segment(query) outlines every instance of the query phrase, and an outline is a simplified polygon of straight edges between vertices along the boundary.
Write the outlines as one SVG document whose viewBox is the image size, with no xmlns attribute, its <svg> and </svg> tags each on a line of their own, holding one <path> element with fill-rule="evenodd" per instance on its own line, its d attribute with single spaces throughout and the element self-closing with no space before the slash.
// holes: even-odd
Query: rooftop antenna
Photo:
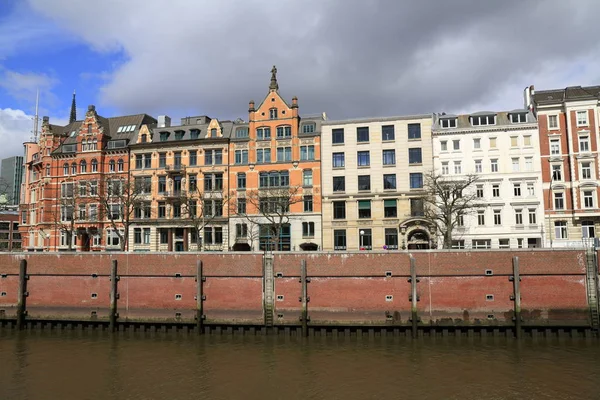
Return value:
<svg viewBox="0 0 600 400">
<path fill-rule="evenodd" d="M 33 138 L 35 142 L 37 141 L 38 133 L 38 129 L 39 117 L 38 112 L 39 114 L 39 89 L 38 87 L 36 94 L 36 103 L 34 120 L 33 129 Z"/>
</svg>

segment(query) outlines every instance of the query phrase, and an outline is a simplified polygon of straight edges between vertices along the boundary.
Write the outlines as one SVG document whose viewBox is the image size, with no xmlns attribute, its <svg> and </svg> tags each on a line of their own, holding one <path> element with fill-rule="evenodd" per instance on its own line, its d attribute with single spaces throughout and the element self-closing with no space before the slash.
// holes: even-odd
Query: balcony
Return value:
<svg viewBox="0 0 600 400">
<path fill-rule="evenodd" d="M 170 191 L 167 191 L 163 193 L 163 196 L 168 199 L 176 199 L 181 198 L 186 196 L 187 194 L 185 190 L 174 190 Z"/>
<path fill-rule="evenodd" d="M 180 163 L 176 163 L 174 164 L 170 164 L 165 166 L 165 171 L 168 173 L 184 173 L 186 169 L 186 166 L 185 166 Z"/>
</svg>

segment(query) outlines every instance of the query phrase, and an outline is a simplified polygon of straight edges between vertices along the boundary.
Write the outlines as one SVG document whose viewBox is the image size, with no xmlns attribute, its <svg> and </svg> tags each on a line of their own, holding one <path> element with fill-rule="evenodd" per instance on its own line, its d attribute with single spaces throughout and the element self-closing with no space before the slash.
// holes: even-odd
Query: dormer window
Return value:
<svg viewBox="0 0 600 400">
<path fill-rule="evenodd" d="M 270 119 L 277 119 L 278 117 L 277 109 L 275 108 L 273 108 L 269 110 L 269 113 Z"/>
<path fill-rule="evenodd" d="M 170 132 L 160 132 L 160 139 L 161 143 L 163 141 L 167 141 L 169 136 Z"/>
<path fill-rule="evenodd" d="M 315 130 L 316 125 L 312 123 L 306 123 L 308 124 L 303 124 L 302 128 L 302 132 L 305 133 L 313 133 Z"/>
<path fill-rule="evenodd" d="M 510 119 L 511 123 L 526 123 L 527 121 L 527 113 L 511 113 L 510 115 Z"/>
<path fill-rule="evenodd" d="M 182 140 L 184 136 L 185 132 L 186 131 L 181 130 L 177 130 L 176 132 L 175 130 L 175 140 Z"/>
<path fill-rule="evenodd" d="M 243 138 L 248 137 L 248 128 L 246 127 L 241 127 L 236 129 L 236 138 Z"/>
<path fill-rule="evenodd" d="M 200 134 L 200 130 L 196 129 L 191 129 L 190 132 L 190 138 L 193 140 L 198 139 Z"/>
<path fill-rule="evenodd" d="M 216 128 L 212 128 L 210 132 L 210 137 L 212 138 L 216 138 L 217 136 L 217 130 Z"/>
<path fill-rule="evenodd" d="M 147 141 L 147 136 L 146 134 L 142 134 L 141 137 L 141 143 L 146 143 Z"/>
<path fill-rule="evenodd" d="M 443 118 L 445 119 L 440 119 L 440 124 L 441 128 L 447 129 L 448 128 L 456 128 L 457 126 L 457 119 L 455 118 Z"/>
<path fill-rule="evenodd" d="M 496 123 L 496 116 L 497 115 L 493 114 L 491 115 L 471 116 L 471 122 L 472 126 L 480 126 L 495 125 Z"/>
</svg>

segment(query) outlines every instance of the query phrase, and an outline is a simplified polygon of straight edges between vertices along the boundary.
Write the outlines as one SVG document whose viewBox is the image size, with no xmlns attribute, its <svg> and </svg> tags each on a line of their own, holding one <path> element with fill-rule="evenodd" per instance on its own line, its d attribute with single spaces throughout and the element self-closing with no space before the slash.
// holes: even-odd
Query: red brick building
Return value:
<svg viewBox="0 0 600 400">
<path fill-rule="evenodd" d="M 145 114 L 109 118 L 105 118 L 97 114 L 95 107 L 90 105 L 83 120 L 75 122 L 73 114 L 69 125 L 63 126 L 50 124 L 49 118 L 44 116 L 40 136 L 37 143 L 25 142 L 25 173 L 22 193 L 20 230 L 23 240 L 23 248 L 28 251 L 77 250 L 81 251 L 119 249 L 121 242 L 99 200 L 104 194 L 108 187 L 118 187 L 128 182 L 129 168 L 129 142 L 133 141 L 142 125 L 156 123 L 155 119 Z M 120 205 L 115 204 L 111 212 L 120 213 Z"/>
<path fill-rule="evenodd" d="M 526 104 L 537 114 L 544 190 L 544 198 L 548 246 L 554 247 L 577 246 L 592 243 L 600 226 L 600 215 L 598 178 L 600 174 L 598 158 L 599 127 L 597 118 L 599 109 L 600 93 L 600 86 L 583 87 L 579 86 L 551 90 L 535 91 L 533 86 L 526 89 L 525 96 Z"/>
</svg>

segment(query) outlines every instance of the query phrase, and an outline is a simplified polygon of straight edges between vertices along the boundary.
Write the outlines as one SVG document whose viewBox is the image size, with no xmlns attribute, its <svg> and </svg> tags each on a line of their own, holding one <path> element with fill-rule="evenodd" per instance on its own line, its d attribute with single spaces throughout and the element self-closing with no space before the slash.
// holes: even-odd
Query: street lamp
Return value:
<svg viewBox="0 0 600 400">
<path fill-rule="evenodd" d="M 363 250 L 363 237 L 365 232 L 364 230 L 360 230 L 359 232 L 360 236 L 360 250 Z"/>
</svg>

